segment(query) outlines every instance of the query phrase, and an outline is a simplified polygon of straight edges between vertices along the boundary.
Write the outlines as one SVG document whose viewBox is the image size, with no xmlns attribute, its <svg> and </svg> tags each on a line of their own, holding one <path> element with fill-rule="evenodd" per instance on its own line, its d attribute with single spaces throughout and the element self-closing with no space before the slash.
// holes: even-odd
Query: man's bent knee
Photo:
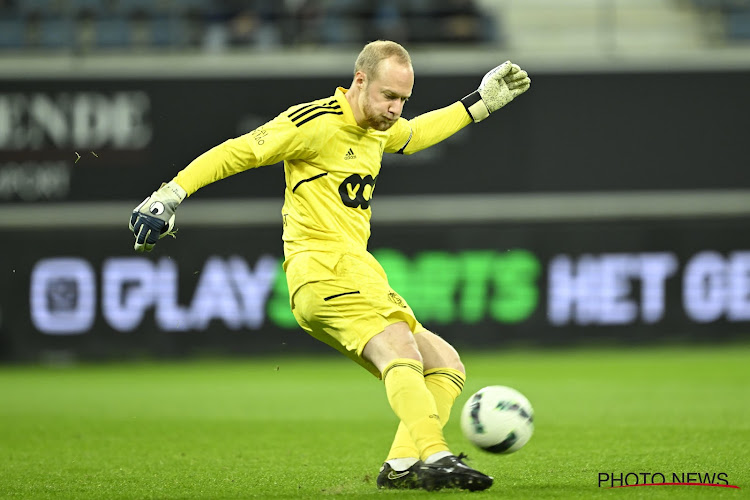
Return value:
<svg viewBox="0 0 750 500">
<path fill-rule="evenodd" d="M 387 327 L 380 333 L 372 337 L 366 345 L 362 353 L 363 357 L 375 365 L 381 372 L 395 359 L 403 358 L 408 359 L 413 359 L 423 363 L 422 356 L 412 333 L 406 322 L 393 323 Z"/>
<path fill-rule="evenodd" d="M 449 343 L 437 335 L 429 331 L 424 331 L 414 335 L 419 351 L 422 355 L 425 370 L 436 368 L 451 368 L 459 371 L 465 374 L 465 369 L 458 353 Z"/>
</svg>

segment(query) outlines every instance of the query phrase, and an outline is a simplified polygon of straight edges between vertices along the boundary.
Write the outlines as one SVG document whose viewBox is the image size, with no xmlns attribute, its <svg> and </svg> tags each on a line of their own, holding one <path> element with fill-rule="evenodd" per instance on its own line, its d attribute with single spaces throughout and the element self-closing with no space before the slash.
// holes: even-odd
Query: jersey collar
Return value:
<svg viewBox="0 0 750 500">
<path fill-rule="evenodd" d="M 352 109 L 345 95 L 348 89 L 341 87 L 337 87 L 335 92 L 334 97 L 339 103 L 341 107 L 343 114 L 343 118 L 346 123 L 355 126 L 359 126 L 354 118 Z"/>
</svg>

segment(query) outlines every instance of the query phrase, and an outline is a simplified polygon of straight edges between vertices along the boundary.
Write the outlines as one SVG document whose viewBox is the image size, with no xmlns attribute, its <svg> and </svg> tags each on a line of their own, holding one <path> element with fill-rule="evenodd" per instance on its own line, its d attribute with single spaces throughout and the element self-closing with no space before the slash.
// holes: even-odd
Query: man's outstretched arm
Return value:
<svg viewBox="0 0 750 500">
<path fill-rule="evenodd" d="M 204 186 L 249 169 L 261 166 L 274 164 L 286 159 L 307 157 L 314 153 L 307 149 L 307 141 L 294 125 L 286 117 L 280 116 L 251 132 L 236 138 L 228 140 L 201 154 L 182 170 L 169 182 L 162 185 L 132 211 L 129 226 L 135 237 L 134 249 L 139 252 L 151 251 L 159 239 L 175 233 L 175 210 L 183 200 Z"/>
<path fill-rule="evenodd" d="M 409 132 L 406 141 L 402 141 L 399 148 L 391 151 L 406 154 L 411 154 L 431 146 L 448 138 L 470 123 L 482 121 L 492 113 L 506 105 L 515 98 L 529 89 L 530 81 L 528 74 L 517 65 L 507 61 L 487 73 L 482 80 L 478 89 L 459 101 L 449 106 L 420 115 L 408 121 Z"/>
<path fill-rule="evenodd" d="M 164 183 L 132 211 L 129 227 L 135 236 L 134 250 L 141 252 L 152 250 L 158 239 L 175 233 L 175 211 L 183 200 L 204 186 L 251 168 L 259 166 L 259 160 L 248 142 L 249 135 L 228 140 L 210 149 L 199 156 L 183 169 L 169 183 Z"/>
</svg>

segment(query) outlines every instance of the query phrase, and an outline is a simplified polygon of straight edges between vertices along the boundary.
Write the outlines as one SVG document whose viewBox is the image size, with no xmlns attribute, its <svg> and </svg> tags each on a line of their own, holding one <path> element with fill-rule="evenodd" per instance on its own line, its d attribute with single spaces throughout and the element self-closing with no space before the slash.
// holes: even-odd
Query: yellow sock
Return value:
<svg viewBox="0 0 750 500">
<path fill-rule="evenodd" d="M 402 421 L 400 422 L 397 429 L 393 442 L 387 457 L 386 461 L 398 458 L 420 457 L 420 454 L 415 445 L 408 430 Z"/>
<path fill-rule="evenodd" d="M 455 401 L 462 392 L 465 381 L 465 376 L 461 371 L 451 368 L 437 368 L 428 370 L 424 373 L 425 383 L 428 389 L 432 394 L 435 401 L 442 424 L 445 426 L 450 418 L 451 411 Z"/>
<path fill-rule="evenodd" d="M 387 397 L 392 408 L 407 430 L 413 442 L 414 450 L 418 452 L 417 456 L 423 460 L 429 456 L 440 451 L 447 451 L 448 447 L 443 436 L 442 427 L 435 399 L 427 388 L 424 377 L 422 363 L 412 359 L 401 358 L 393 361 L 383 370 L 382 378 L 385 384 Z"/>
<path fill-rule="evenodd" d="M 428 370 L 424 375 L 426 386 L 433 396 L 443 428 L 448 422 L 453 404 L 462 391 L 465 380 L 465 376 L 461 371 L 450 368 L 438 368 Z M 398 427 L 394 440 L 386 460 L 409 457 L 419 457 L 419 453 L 406 426 L 401 422 Z"/>
</svg>

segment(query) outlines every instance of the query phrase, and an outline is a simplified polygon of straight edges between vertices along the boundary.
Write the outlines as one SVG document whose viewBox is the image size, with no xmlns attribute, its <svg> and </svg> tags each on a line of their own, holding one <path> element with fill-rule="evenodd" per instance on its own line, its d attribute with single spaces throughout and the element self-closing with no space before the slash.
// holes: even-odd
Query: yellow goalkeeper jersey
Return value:
<svg viewBox="0 0 750 500">
<path fill-rule="evenodd" d="M 345 95 L 346 89 L 339 87 L 333 96 L 307 103 L 293 106 L 270 121 L 247 134 L 224 142 L 199 156 L 173 179 L 190 195 L 203 186 L 250 168 L 284 162 L 286 185 L 282 215 L 284 250 L 287 261 L 296 254 L 311 250 L 334 252 L 366 252 L 370 231 L 371 206 L 384 152 L 410 154 L 430 146 L 448 137 L 473 121 L 460 102 L 408 120 L 401 118 L 387 131 L 360 128 L 357 124 Z"/>
</svg>

